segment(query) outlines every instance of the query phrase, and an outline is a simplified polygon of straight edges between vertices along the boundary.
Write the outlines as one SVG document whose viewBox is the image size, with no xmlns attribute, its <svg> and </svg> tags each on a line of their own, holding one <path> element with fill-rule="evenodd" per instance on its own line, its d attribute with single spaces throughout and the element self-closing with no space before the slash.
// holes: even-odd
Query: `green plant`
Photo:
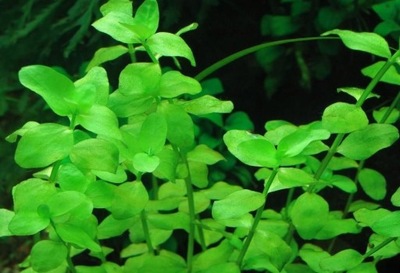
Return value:
<svg viewBox="0 0 400 273">
<path fill-rule="evenodd" d="M 11 142 L 18 142 L 14 158 L 21 167 L 40 169 L 31 177 L 13 187 L 14 210 L 0 209 L 0 236 L 34 236 L 35 243 L 28 258 L 22 264 L 26 272 L 172 272 L 194 272 L 199 273 L 256 271 L 271 272 L 376 272 L 376 263 L 400 253 L 400 213 L 383 208 L 381 201 L 386 195 L 386 180 L 378 171 L 366 167 L 366 160 L 377 152 L 392 145 L 399 137 L 397 127 L 390 125 L 399 119 L 399 94 L 389 106 L 384 106 L 373 113 L 374 122 L 370 122 L 362 107 L 366 99 L 378 96 L 372 92 L 378 82 L 400 84 L 396 66 L 400 51 L 392 54 L 385 40 L 376 34 L 334 30 L 325 34 L 338 35 L 349 48 L 366 52 L 383 59 L 361 71 L 373 80 L 366 88 L 343 88 L 339 89 L 355 99 L 356 103 L 336 102 L 325 109 L 321 120 L 298 126 L 286 121 L 278 120 L 266 122 L 264 135 L 250 133 L 251 123 L 244 113 L 234 114 L 224 120 L 220 114 L 232 112 L 233 104 L 212 96 L 218 83 L 212 80 L 199 82 L 220 67 L 244 55 L 269 46 L 301 40 L 292 40 L 263 44 L 235 54 L 206 69 L 194 78 L 160 64 L 164 57 L 172 57 L 177 67 L 181 66 L 178 58 L 184 58 L 194 65 L 195 61 L 190 48 L 180 35 L 197 27 L 193 23 L 175 33 L 157 32 L 159 18 L 157 1 L 145 0 L 132 17 L 132 2 L 111 0 L 101 7 L 102 18 L 92 25 L 123 44 L 99 49 L 87 67 L 85 76 L 75 81 L 47 66 L 35 65 L 22 68 L 19 73 L 21 83 L 44 99 L 53 112 L 64 119 L 58 123 L 39 123 L 30 121 L 6 138 Z M 217 136 L 223 134 L 223 141 L 231 153 L 246 165 L 259 168 L 255 175 L 263 192 L 229 182 L 229 175 L 223 177 L 226 181 L 211 178 L 216 172 L 211 166 L 224 160 L 222 142 Z M 130 56 L 131 62 L 120 71 L 117 89 L 111 91 L 106 70 L 99 65 L 126 54 Z M 345 234 L 357 235 L 373 230 L 372 234 L 363 247 L 368 248 L 365 252 L 349 246 L 337 252 L 334 244 Z M 349 195 L 346 206 L 331 210 L 333 188 Z M 273 210 L 266 201 L 275 192 L 286 193 L 286 204 Z M 358 187 L 374 201 L 355 200 Z M 400 206 L 400 189 L 391 196 L 393 206 Z M 218 128 L 218 134 L 205 129 L 204 120 Z M 319 243 L 331 240 L 326 248 Z M 231 165 L 218 170 L 233 170 Z M 148 57 L 152 62 L 137 61 Z"/>
</svg>

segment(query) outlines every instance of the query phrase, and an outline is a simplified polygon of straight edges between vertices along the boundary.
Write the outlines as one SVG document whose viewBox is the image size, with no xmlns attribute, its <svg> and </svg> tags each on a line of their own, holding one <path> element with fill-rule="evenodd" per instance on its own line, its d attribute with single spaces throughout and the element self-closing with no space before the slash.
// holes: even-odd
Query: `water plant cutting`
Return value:
<svg viewBox="0 0 400 273">
<path fill-rule="evenodd" d="M 385 174 L 369 166 L 368 160 L 383 149 L 387 150 L 398 141 L 399 93 L 392 100 L 384 102 L 370 113 L 363 108 L 366 100 L 379 100 L 378 83 L 393 86 L 400 84 L 398 69 L 400 50 L 390 48 L 386 40 L 375 33 L 336 29 L 323 33 L 321 37 L 299 38 L 270 42 L 245 49 L 217 62 L 193 77 L 184 74 L 183 63 L 195 66 L 196 62 L 191 49 L 184 39 L 186 32 L 195 31 L 197 24 L 193 23 L 173 33 L 158 31 L 160 17 L 157 0 L 146 0 L 134 11 L 129 0 L 111 0 L 100 7 L 102 17 L 92 24 L 94 28 L 115 40 L 115 45 L 99 48 L 85 67 L 85 74 L 76 80 L 58 69 L 42 65 L 31 65 L 21 68 L 18 75 L 21 84 L 41 97 L 58 117 L 54 122 L 40 123 L 31 120 L 7 137 L 8 142 L 17 142 L 15 160 L 19 166 L 33 171 L 31 177 L 14 185 L 12 192 L 14 210 L 0 209 L 0 236 L 32 236 L 33 244 L 28 257 L 20 264 L 22 272 L 123 273 L 134 272 L 149 273 L 318 272 L 374 273 L 381 260 L 395 258 L 400 252 L 400 187 L 389 193 L 387 185 L 398 182 L 385 179 Z M 348 95 L 348 100 L 336 102 L 326 107 L 321 116 L 306 124 L 297 124 L 284 120 L 272 120 L 265 122 L 265 132 L 253 132 L 252 123 L 244 112 L 235 112 L 233 102 L 217 98 L 218 79 L 210 77 L 215 71 L 237 59 L 265 48 L 288 43 L 311 43 L 319 40 L 341 40 L 347 48 L 374 56 L 374 62 L 360 72 L 371 80 L 366 87 L 338 87 L 339 91 Z M 112 84 L 108 77 L 107 63 L 126 57 L 130 60 L 118 73 L 118 83 Z M 232 173 L 239 168 L 254 171 L 251 181 L 232 180 Z M 283 205 L 278 209 L 268 202 L 275 194 L 284 198 Z M 338 204 L 334 199 L 338 192 L 346 197 L 344 202 Z M 362 241 L 362 247 L 352 245 L 350 237 Z"/>
</svg>

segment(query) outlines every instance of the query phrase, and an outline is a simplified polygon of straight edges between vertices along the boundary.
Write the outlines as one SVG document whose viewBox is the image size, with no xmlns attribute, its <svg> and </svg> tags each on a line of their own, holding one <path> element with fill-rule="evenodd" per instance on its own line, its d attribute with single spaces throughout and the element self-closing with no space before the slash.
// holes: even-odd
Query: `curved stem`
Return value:
<svg viewBox="0 0 400 273">
<path fill-rule="evenodd" d="M 278 169 L 274 169 L 264 186 L 263 194 L 265 197 L 265 203 L 261 207 L 257 209 L 255 217 L 251 228 L 249 232 L 241 250 L 237 259 L 236 263 L 240 268 L 243 261 L 245 255 L 255 234 L 258 225 L 261 219 L 262 213 L 263 213 L 267 198 L 270 187 L 278 171 Z"/>
<path fill-rule="evenodd" d="M 338 37 L 308 37 L 306 38 L 302 38 L 288 39 L 270 42 L 263 43 L 255 46 L 250 47 L 232 54 L 227 57 L 220 60 L 216 62 L 199 73 L 194 77 L 196 80 L 200 81 L 207 77 L 211 74 L 228 64 L 240 58 L 258 51 L 268 47 L 281 45 L 291 43 L 311 41 L 320 40 L 338 40 Z"/>
</svg>

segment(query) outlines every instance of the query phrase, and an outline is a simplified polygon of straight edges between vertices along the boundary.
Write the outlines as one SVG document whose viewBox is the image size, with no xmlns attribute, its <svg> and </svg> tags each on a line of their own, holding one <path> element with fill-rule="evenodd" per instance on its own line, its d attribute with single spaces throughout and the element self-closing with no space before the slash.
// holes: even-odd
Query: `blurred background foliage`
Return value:
<svg viewBox="0 0 400 273">
<path fill-rule="evenodd" d="M 106 0 L 59 0 L 55 1 L 41 0 L 0 0 L 0 197 L 0 207 L 11 207 L 11 187 L 22 180 L 28 173 L 15 165 L 13 157 L 15 146 L 5 142 L 4 138 L 27 121 L 34 120 L 41 122 L 52 121 L 55 117 L 38 96 L 22 88 L 18 81 L 18 70 L 23 66 L 31 64 L 41 64 L 58 67 L 73 79 L 82 76 L 85 66 L 98 48 L 115 44 L 110 38 L 95 31 L 90 24 L 100 17 L 99 8 Z M 195 21 L 199 23 L 198 30 L 185 34 L 186 40 L 193 50 L 198 64 L 196 68 L 184 67 L 184 73 L 194 76 L 212 63 L 237 51 L 263 42 L 298 37 L 317 36 L 330 29 L 343 28 L 359 31 L 374 31 L 388 38 L 392 46 L 398 47 L 400 31 L 400 0 L 201 0 L 159 0 L 161 18 L 160 29 L 173 32 Z M 332 42 L 291 44 L 267 49 L 242 59 L 220 70 L 214 75 L 220 79 L 212 79 L 204 83 L 205 88 L 224 99 L 232 100 L 240 112 L 224 118 L 214 117 L 199 121 L 197 135 L 201 141 L 216 149 L 223 149 L 221 139 L 224 130 L 229 129 L 229 124 L 240 120 L 244 129 L 260 131 L 267 119 L 286 119 L 296 123 L 301 123 L 321 114 L 329 99 L 336 95 L 335 88 L 349 84 L 354 85 L 360 81 L 359 70 L 363 65 L 371 63 L 370 57 L 361 57 L 343 49 L 340 43 Z M 229 172 L 246 187 L 251 179 L 249 170 L 237 167 L 232 157 L 210 174 L 215 180 L 222 179 Z M 5 257 L 0 252 L 0 268 L 11 259 L 19 260 L 17 253 L 24 253 L 24 244 L 15 243 L 11 237 L 5 244 L 14 257 Z M 116 83 L 118 68 L 126 59 L 106 64 L 111 83 Z M 140 4 L 141 0 L 131 0 L 134 7 Z M 395 96 L 388 91 L 389 96 Z"/>
</svg>

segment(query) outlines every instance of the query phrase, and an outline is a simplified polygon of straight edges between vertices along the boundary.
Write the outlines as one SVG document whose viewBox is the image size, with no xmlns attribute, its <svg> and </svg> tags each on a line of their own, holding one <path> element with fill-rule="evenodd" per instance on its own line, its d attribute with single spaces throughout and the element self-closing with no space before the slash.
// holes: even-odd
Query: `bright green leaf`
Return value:
<svg viewBox="0 0 400 273">
<path fill-rule="evenodd" d="M 192 184 L 199 188 L 205 188 L 207 187 L 209 182 L 208 177 L 208 168 L 206 164 L 200 162 L 192 161 L 188 161 L 191 178 L 191 180 Z"/>
<path fill-rule="evenodd" d="M 325 272 L 321 267 L 320 261 L 324 259 L 330 257 L 330 254 L 319 247 L 311 244 L 307 243 L 303 245 L 299 251 L 299 255 L 303 261 L 305 261 L 310 268 L 316 272 L 320 273 Z"/>
<path fill-rule="evenodd" d="M 46 204 L 49 209 L 49 213 L 53 221 L 54 222 L 65 221 L 65 219 L 71 220 L 72 218 L 81 219 L 87 219 L 91 215 L 93 208 L 92 202 L 85 194 L 75 191 L 64 191 L 56 194 L 52 196 L 47 200 Z"/>
<path fill-rule="evenodd" d="M 135 14 L 134 19 L 134 23 L 140 30 L 140 37 L 143 41 L 152 35 L 157 32 L 159 21 L 159 10 L 158 5 L 156 0 L 145 0 L 138 8 Z"/>
<path fill-rule="evenodd" d="M 48 199 L 56 193 L 56 188 L 54 184 L 37 178 L 31 178 L 20 183 L 13 187 L 12 196 L 13 194 L 14 211 L 17 213 L 22 211 L 37 212 L 37 208 L 41 205 L 45 203 Z"/>
<path fill-rule="evenodd" d="M 380 79 L 381 82 L 383 82 L 396 85 L 400 85 L 400 75 L 395 66 L 390 66 L 388 70 L 385 73 Z M 379 61 L 367 67 L 366 67 L 361 70 L 362 74 L 371 78 L 375 78 L 378 73 L 383 67 L 386 63 L 382 61 Z"/>
<path fill-rule="evenodd" d="M 284 266 L 288 263 L 292 256 L 292 251 L 288 244 L 280 237 L 272 232 L 257 230 L 254 237 L 253 243 L 255 247 L 259 249 L 262 253 L 266 254 L 266 255 L 273 266 L 279 271 L 276 272 L 281 272 Z"/>
<path fill-rule="evenodd" d="M 368 125 L 368 119 L 364 111 L 359 107 L 355 105 L 341 102 L 337 102 L 327 107 L 324 112 L 322 117 L 322 121 L 323 127 L 332 133 L 349 133 L 363 128 Z"/>
<path fill-rule="evenodd" d="M 94 240 L 94 236 L 88 233 L 87 226 L 89 221 L 85 220 L 79 225 L 67 223 L 57 224 L 55 225 L 55 229 L 57 233 L 64 242 L 70 243 L 80 248 L 88 249 L 94 252 L 100 252 L 101 248 L 99 244 Z M 84 224 L 86 226 L 80 226 Z"/>
<path fill-rule="evenodd" d="M 377 233 L 378 234 L 383 235 L 389 237 L 399 237 L 400 235 L 400 211 L 394 211 L 373 223 L 371 227 L 373 231 Z"/>
<path fill-rule="evenodd" d="M 133 63 L 127 65 L 121 72 L 119 78 L 119 92 L 124 95 L 139 95 L 141 96 L 155 94 L 156 90 L 158 87 L 161 76 L 161 72 L 159 64 L 149 63 Z"/>
<path fill-rule="evenodd" d="M 176 145 L 182 149 L 186 149 L 191 147 L 194 143 L 194 127 L 193 122 L 190 116 L 179 106 L 171 104 L 162 104 L 159 108 L 160 111 L 164 116 L 167 122 L 168 129 L 167 132 L 167 138 L 172 144 Z"/>
<path fill-rule="evenodd" d="M 189 60 L 192 66 L 196 65 L 194 57 L 192 52 L 190 48 L 186 43 L 180 36 L 170 33 L 162 32 L 158 32 L 147 39 L 146 43 L 149 48 L 153 54 L 159 54 L 162 56 L 179 57 L 183 57 Z"/>
<path fill-rule="evenodd" d="M 390 108 L 391 107 L 384 107 L 379 108 L 381 109 L 375 110 L 373 112 L 373 116 L 374 120 L 378 123 L 381 123 L 392 124 L 398 121 L 400 117 L 400 112 L 397 108 L 391 109 L 390 115 L 386 116 Z M 386 118 L 385 119 L 385 120 L 382 119 Z"/>
<path fill-rule="evenodd" d="M 99 31 L 107 34 L 117 41 L 130 44 L 135 43 L 141 43 L 140 37 L 131 31 L 127 26 L 134 25 L 134 20 L 131 14 L 123 13 L 119 12 L 111 11 L 104 16 L 93 23 L 92 26 Z"/>
<path fill-rule="evenodd" d="M 311 193 L 305 192 L 297 198 L 290 212 L 291 217 L 293 224 L 300 236 L 304 239 L 310 239 L 315 238 L 319 231 L 321 230 L 328 220 L 329 206 L 327 202 L 319 195 L 315 193 Z"/>
<path fill-rule="evenodd" d="M 212 214 L 214 219 L 219 220 L 234 218 L 241 216 L 249 212 L 253 211 L 257 209 L 263 205 L 265 201 L 265 197 L 261 193 L 245 189 L 234 192 L 230 194 L 223 199 L 214 202 L 212 209 Z"/>
<path fill-rule="evenodd" d="M 232 185 L 225 182 L 219 181 L 212 185 L 212 187 L 204 190 L 204 194 L 210 199 L 215 200 L 219 200 L 224 198 L 230 194 L 234 192 L 242 189 L 240 186 L 236 185 Z"/>
<path fill-rule="evenodd" d="M 70 163 L 64 163 L 66 164 L 62 164 L 57 173 L 57 181 L 60 186 L 61 189 L 65 191 L 72 190 L 72 191 L 83 192 L 86 190 L 90 182 L 89 178 L 83 174 L 81 170 L 80 170 L 74 165 Z"/>
<path fill-rule="evenodd" d="M 67 127 L 62 125 L 50 123 L 44 123 L 46 124 L 41 124 L 28 130 L 20 140 L 15 153 L 15 160 L 21 167 L 28 168 L 37 168 L 46 167 L 55 162 L 63 159 L 68 156 L 72 148 L 73 142 L 73 131 Z"/>
<path fill-rule="evenodd" d="M 95 95 L 94 104 L 105 105 L 106 105 L 108 101 L 109 91 L 110 88 L 107 76 L 107 73 L 105 69 L 101 67 L 95 67 L 86 70 L 88 71 L 86 75 L 82 78 L 78 80 L 74 83 L 75 87 L 79 87 L 87 84 L 92 85 L 95 89 Z"/>
<path fill-rule="evenodd" d="M 357 102 L 365 91 L 365 89 L 358 88 L 354 87 L 344 87 L 336 89 L 338 92 L 342 92 L 346 93 L 356 99 Z M 367 98 L 367 99 L 372 98 L 379 98 L 380 96 L 376 94 L 372 93 L 370 93 Z"/>
<path fill-rule="evenodd" d="M 391 125 L 387 124 L 371 124 L 358 131 L 353 132 L 346 137 L 338 148 L 337 152 L 351 159 L 358 160 L 364 160 L 370 157 L 374 154 L 380 150 L 390 146 L 399 138 L 399 134 L 397 128 Z"/>
<path fill-rule="evenodd" d="M 113 201 L 114 197 L 114 192 L 116 188 L 116 186 L 110 184 L 99 180 L 94 182 L 90 183 L 85 193 L 88 197 L 92 200 L 94 208 L 106 208 L 110 207 Z"/>
<path fill-rule="evenodd" d="M 117 139 L 121 139 L 121 135 L 119 130 L 117 117 L 116 117 L 115 113 L 111 111 L 108 107 L 100 105 L 93 105 L 88 112 L 77 115 L 76 122 L 86 129 L 96 134 Z"/>
<path fill-rule="evenodd" d="M 116 146 L 110 142 L 100 139 L 87 139 L 75 144 L 71 151 L 70 158 L 73 163 L 80 168 L 92 170 L 106 171 L 115 173 L 117 169 L 119 156 L 119 152 Z"/>
<path fill-rule="evenodd" d="M 348 193 L 353 193 L 357 192 L 357 187 L 353 180 L 346 176 L 340 175 L 333 175 L 328 181 L 330 184 Z"/>
<path fill-rule="evenodd" d="M 352 249 L 347 249 L 342 251 L 341 251 L 330 257 L 325 258 L 321 260 L 320 264 L 322 269 L 331 271 L 332 272 L 336 272 L 345 271 L 353 268 L 361 264 L 364 258 L 363 257 L 360 253 Z"/>
<path fill-rule="evenodd" d="M 384 218 L 390 214 L 390 211 L 386 209 L 381 208 L 377 209 L 373 209 L 361 208 L 354 212 L 354 218 L 358 221 L 361 226 L 368 226 L 370 227 L 374 225 L 374 223 Z"/>
<path fill-rule="evenodd" d="M 146 153 L 138 153 L 132 158 L 133 166 L 137 171 L 147 173 L 145 172 L 150 173 L 154 171 L 158 166 L 160 164 L 160 160 L 158 156 L 152 155 L 150 155 Z"/>
<path fill-rule="evenodd" d="M 103 16 L 113 11 L 116 12 L 125 13 L 128 15 L 132 15 L 132 3 L 128 0 L 112 0 L 108 1 L 100 7 L 100 11 Z"/>
<path fill-rule="evenodd" d="M 321 34 L 324 36 L 335 34 L 339 36 L 344 44 L 350 49 L 357 50 L 369 53 L 378 56 L 385 58 L 391 58 L 391 53 L 388 44 L 384 38 L 375 33 L 363 32 L 356 32 L 345 30 L 336 29 Z"/>
<path fill-rule="evenodd" d="M 58 267 L 67 259 L 68 251 L 67 247 L 63 243 L 49 240 L 44 240 L 36 243 L 33 247 L 31 251 L 30 261 L 33 269 L 38 272 L 47 272 Z"/>
<path fill-rule="evenodd" d="M 23 67 L 19 72 L 19 78 L 21 83 L 26 87 L 43 97 L 43 98 L 49 106 L 57 115 L 64 116 L 72 114 L 69 106 L 66 102 L 65 99 L 71 98 L 75 88 L 73 82 L 64 75 L 49 67 L 38 65 L 33 65 L 31 66 Z"/>
<path fill-rule="evenodd" d="M 382 174 L 375 170 L 367 168 L 364 168 L 359 172 L 358 179 L 362 188 L 366 194 L 370 197 L 375 200 L 382 200 L 386 195 L 386 180 L 384 176 Z"/>
<path fill-rule="evenodd" d="M 314 183 L 315 181 L 314 177 L 310 174 L 306 172 L 303 170 L 295 168 L 279 168 L 278 173 L 277 175 L 279 180 L 282 184 L 288 188 L 305 186 Z"/>
<path fill-rule="evenodd" d="M 8 227 L 11 220 L 15 215 L 16 214 L 12 211 L 5 209 L 0 209 L 0 238 L 3 237 L 8 236 L 12 236 L 12 234 L 9 229 Z"/>
<path fill-rule="evenodd" d="M 361 229 L 357 222 L 353 219 L 341 219 L 333 217 L 330 217 L 330 218 L 323 227 L 318 233 L 315 238 L 318 240 L 325 240 L 334 238 L 342 234 L 346 234 L 350 233 L 352 234 L 356 234 L 360 233 Z"/>
<path fill-rule="evenodd" d="M 193 95 L 198 94 L 201 90 L 201 86 L 199 82 L 193 78 L 184 75 L 177 71 L 172 70 L 167 72 L 161 76 L 159 95 L 164 98 L 174 98 L 179 96 L 183 94 L 188 94 Z"/>
<path fill-rule="evenodd" d="M 205 115 L 215 113 L 230 113 L 233 109 L 233 103 L 230 101 L 222 101 L 212 96 L 208 95 L 205 95 L 198 98 L 188 101 L 182 102 L 181 104 L 186 112 L 196 115 Z"/>
<path fill-rule="evenodd" d="M 378 273 L 377 269 L 376 268 L 376 263 L 374 262 L 365 262 L 367 263 L 362 263 L 355 267 L 347 271 L 347 273 Z"/>
<path fill-rule="evenodd" d="M 108 215 L 99 225 L 97 231 L 98 231 L 97 236 L 98 239 L 106 239 L 119 236 L 121 235 L 132 226 L 134 222 L 138 220 L 138 219 L 134 217 L 130 218 L 122 219 L 115 219 L 112 215 Z"/>
<path fill-rule="evenodd" d="M 153 113 L 148 115 L 142 125 L 140 131 L 139 135 L 139 139 L 138 139 L 141 150 L 149 155 L 153 155 L 159 152 L 163 149 L 166 140 L 167 134 L 167 123 L 163 115 L 159 113 Z"/>
<path fill-rule="evenodd" d="M 273 168 L 278 166 L 278 162 L 275 148 L 270 142 L 264 139 L 251 139 L 240 143 L 237 147 L 237 153 L 233 154 L 240 160 L 246 164 L 251 166 L 262 167 L 269 167 Z"/>
<path fill-rule="evenodd" d="M 108 106 L 118 117 L 122 117 L 124 118 L 139 114 L 142 114 L 148 110 L 153 106 L 154 106 L 156 102 L 154 97 L 149 95 L 143 96 L 145 97 L 140 97 L 140 95 L 125 95 L 117 90 L 110 95 L 109 100 Z"/>
<path fill-rule="evenodd" d="M 400 207 L 400 186 L 391 197 L 391 203 L 395 206 Z"/>
<path fill-rule="evenodd" d="M 203 144 L 201 144 L 197 146 L 191 151 L 187 153 L 187 160 L 190 161 L 194 161 L 203 163 L 208 165 L 212 165 L 222 160 L 224 160 L 224 157 L 219 153 L 211 149 L 207 146 Z"/>
<path fill-rule="evenodd" d="M 211 270 L 215 266 L 219 264 L 223 263 L 228 260 L 231 255 L 232 255 L 233 247 L 226 239 L 219 244 L 204 251 L 195 256 L 193 260 L 193 266 L 194 272 L 208 272 L 205 270 Z"/>
<path fill-rule="evenodd" d="M 189 216 L 187 213 L 178 211 L 180 212 L 169 213 L 167 214 L 161 214 L 157 213 L 151 214 L 147 214 L 147 218 L 150 224 L 155 227 L 157 228 L 169 230 L 182 229 L 188 231 L 189 229 Z"/>
<path fill-rule="evenodd" d="M 34 235 L 48 227 L 50 223 L 50 219 L 45 215 L 41 215 L 37 212 L 29 211 L 23 211 L 15 214 L 15 216 L 11 220 L 8 227 L 9 230 L 13 235 L 22 236 Z"/>
<path fill-rule="evenodd" d="M 120 164 L 117 168 L 117 169 L 116 173 L 109 172 L 103 171 L 98 171 L 92 170 L 92 173 L 98 177 L 99 178 L 105 181 L 118 184 L 125 182 L 127 179 L 127 175 L 123 166 L 121 165 Z"/>
<path fill-rule="evenodd" d="M 279 155 L 283 157 L 292 157 L 297 155 L 301 153 L 308 145 L 314 141 L 319 140 L 324 140 L 329 138 L 330 134 L 327 130 L 322 130 L 324 129 L 319 130 L 307 129 L 299 128 L 294 132 L 290 134 L 285 137 L 279 142 L 277 150 Z"/>
<path fill-rule="evenodd" d="M 130 218 L 140 213 L 145 207 L 149 199 L 147 191 L 142 182 L 138 181 L 133 182 L 127 182 L 118 186 L 115 191 L 114 198 L 110 208 L 109 209 L 115 219 L 120 220 Z"/>
<path fill-rule="evenodd" d="M 89 63 L 86 68 L 86 71 L 88 71 L 92 68 L 100 65 L 108 61 L 111 61 L 116 59 L 129 51 L 128 50 L 125 46 L 119 45 L 115 45 L 117 46 L 106 47 L 98 49 Z"/>
</svg>

